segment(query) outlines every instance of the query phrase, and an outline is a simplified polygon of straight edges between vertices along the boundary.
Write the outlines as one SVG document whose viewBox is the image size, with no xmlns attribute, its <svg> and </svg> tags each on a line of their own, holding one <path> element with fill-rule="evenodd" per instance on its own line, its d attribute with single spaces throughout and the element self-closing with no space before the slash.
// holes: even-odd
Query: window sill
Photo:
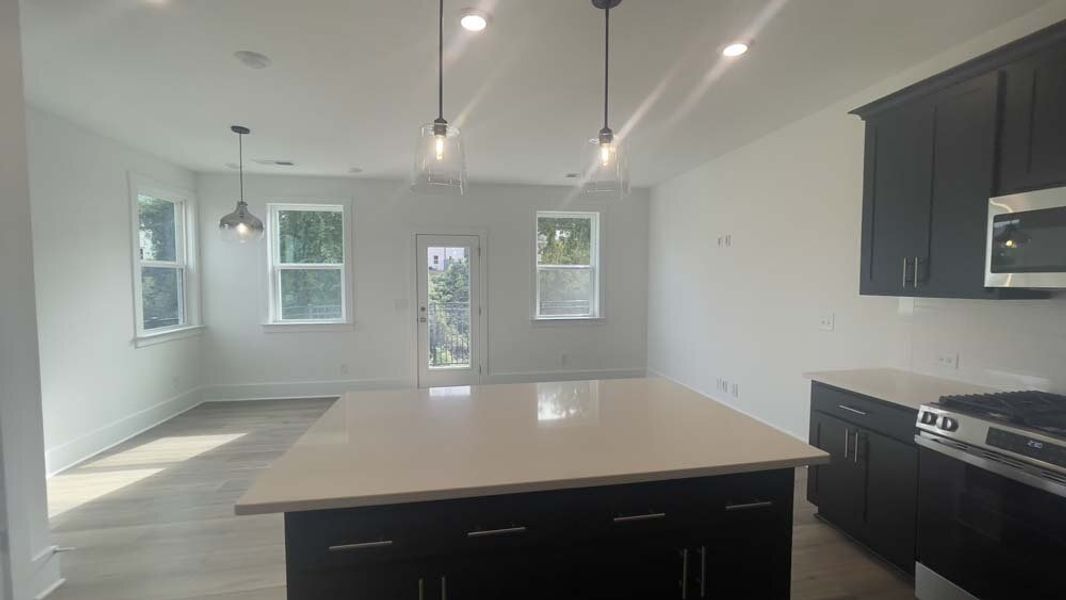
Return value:
<svg viewBox="0 0 1066 600">
<path fill-rule="evenodd" d="M 206 327 L 203 325 L 195 325 L 174 329 L 170 329 L 163 331 L 142 334 L 134 338 L 133 343 L 136 348 L 142 348 L 165 343 L 172 341 L 194 337 L 200 335 Z"/>
<path fill-rule="evenodd" d="M 263 323 L 262 328 L 265 333 L 297 333 L 347 331 L 354 331 L 355 327 L 354 323 L 348 322 L 325 322 L 321 323 L 303 322 L 293 322 L 291 323 Z"/>
<path fill-rule="evenodd" d="M 531 320 L 534 325 L 542 325 L 549 326 L 553 324 L 562 325 L 571 325 L 585 323 L 592 325 L 605 324 L 606 318 L 602 316 L 596 316 L 594 317 L 531 317 Z"/>
</svg>

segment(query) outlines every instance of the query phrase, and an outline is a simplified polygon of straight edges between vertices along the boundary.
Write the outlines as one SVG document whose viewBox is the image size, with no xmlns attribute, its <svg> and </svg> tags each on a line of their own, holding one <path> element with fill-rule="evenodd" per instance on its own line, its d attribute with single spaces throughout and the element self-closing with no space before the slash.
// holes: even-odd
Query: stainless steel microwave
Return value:
<svg viewBox="0 0 1066 600">
<path fill-rule="evenodd" d="M 991 198 L 989 204 L 985 283 L 986 287 L 1011 288 L 1045 288 L 1066 289 L 1066 187 L 1062 187 Z"/>
</svg>

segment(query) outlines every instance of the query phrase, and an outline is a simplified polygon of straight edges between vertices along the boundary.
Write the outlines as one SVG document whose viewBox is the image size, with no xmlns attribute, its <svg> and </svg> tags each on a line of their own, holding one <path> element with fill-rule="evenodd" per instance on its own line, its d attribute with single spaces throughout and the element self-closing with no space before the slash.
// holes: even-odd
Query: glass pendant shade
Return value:
<svg viewBox="0 0 1066 600">
<path fill-rule="evenodd" d="M 243 200 L 238 202 L 236 210 L 220 219 L 219 226 L 220 233 L 224 241 L 243 244 L 252 241 L 259 241 L 264 236 L 264 226 L 262 221 L 247 211 L 247 205 Z"/>
<path fill-rule="evenodd" d="M 601 143 L 601 139 L 593 138 L 588 143 L 585 150 L 585 166 L 584 177 L 582 181 L 582 192 L 587 195 L 606 197 L 622 197 L 628 194 L 630 190 L 629 185 L 628 162 L 624 144 L 617 138 L 607 143 Z"/>
<path fill-rule="evenodd" d="M 421 127 L 415 155 L 415 162 L 412 177 L 412 189 L 418 193 L 462 195 L 464 191 L 466 180 L 465 159 L 461 133 L 458 128 L 448 125 L 442 127 L 440 123 L 428 123 Z"/>
<path fill-rule="evenodd" d="M 264 227 L 263 222 L 248 211 L 248 206 L 244 199 L 243 164 L 243 136 L 251 133 L 249 128 L 235 124 L 230 130 L 238 136 L 239 170 L 239 199 L 234 211 L 222 217 L 219 222 L 220 237 L 227 242 L 244 244 L 250 241 L 258 241 L 264 236 Z"/>
</svg>

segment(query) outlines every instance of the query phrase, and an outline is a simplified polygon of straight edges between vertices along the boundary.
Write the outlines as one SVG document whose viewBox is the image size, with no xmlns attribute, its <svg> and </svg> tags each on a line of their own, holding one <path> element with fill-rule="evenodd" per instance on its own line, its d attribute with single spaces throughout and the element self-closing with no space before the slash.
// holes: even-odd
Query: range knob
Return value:
<svg viewBox="0 0 1066 600">
<path fill-rule="evenodd" d="M 946 416 L 941 418 L 937 426 L 941 430 L 949 432 L 953 432 L 957 430 L 959 426 L 958 421 L 952 418 Z"/>
<path fill-rule="evenodd" d="M 938 416 L 935 412 L 927 411 L 921 414 L 920 421 L 922 424 L 929 425 L 933 425 L 937 422 Z"/>
</svg>

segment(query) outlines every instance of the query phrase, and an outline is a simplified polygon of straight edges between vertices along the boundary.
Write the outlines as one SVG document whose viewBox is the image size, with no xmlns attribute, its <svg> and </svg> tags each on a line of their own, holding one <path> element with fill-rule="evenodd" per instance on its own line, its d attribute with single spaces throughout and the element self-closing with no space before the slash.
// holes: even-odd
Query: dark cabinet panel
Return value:
<svg viewBox="0 0 1066 600">
<path fill-rule="evenodd" d="M 917 451 L 913 438 L 917 413 L 901 407 L 881 407 L 872 400 L 818 384 L 812 386 L 812 409 L 810 423 L 810 442 L 831 454 L 831 463 L 809 468 L 807 499 L 818 507 L 821 516 L 905 572 L 913 573 L 915 556 L 917 485 Z M 818 408 L 828 406 L 826 402 L 854 409 L 842 418 L 823 412 Z M 897 420 L 909 414 L 911 426 L 905 432 Z"/>
<path fill-rule="evenodd" d="M 813 412 L 811 416 L 811 444 L 831 454 L 831 464 L 811 467 L 809 473 L 808 496 L 812 503 L 817 505 L 821 514 L 846 530 L 856 533 L 862 529 L 865 505 L 865 475 L 863 469 L 854 456 L 858 428 L 835 417 L 819 412 Z"/>
<path fill-rule="evenodd" d="M 436 600 L 553 598 L 560 600 L 679 598 L 785 598 L 789 596 L 794 473 L 792 468 L 766 472 L 377 507 L 287 513 L 285 518 L 288 595 L 289 599 Z"/>
<path fill-rule="evenodd" d="M 917 254 L 918 268 L 914 286 L 918 294 L 939 297 L 991 297 L 995 291 L 984 287 L 988 200 L 992 193 L 995 156 L 996 117 L 999 82 L 998 74 L 992 73 L 937 94 L 934 99 L 933 171 L 931 203 L 928 222 L 928 246 Z"/>
<path fill-rule="evenodd" d="M 990 299 L 995 298 L 1037 298 L 1045 295 L 1023 290 L 992 289 L 984 287 L 988 201 L 995 193 L 996 156 L 1001 80 L 1011 78 L 993 71 L 867 115 L 860 293 L 864 295 Z M 1049 113 L 1044 119 L 1050 130 L 1032 134 L 1046 137 L 1047 150 L 1032 149 L 1044 164 L 1066 168 L 1066 65 L 1059 64 L 1059 82 L 1048 72 L 1045 95 L 1052 99 L 1036 100 L 1030 116 Z M 1005 145 L 1000 157 L 1014 156 L 1022 150 L 1007 150 Z M 1011 129 L 1009 123 L 1022 117 L 1006 115 L 1004 129 Z"/>
<path fill-rule="evenodd" d="M 867 123 L 865 182 L 863 214 L 863 248 L 860 292 L 869 295 L 909 295 L 913 289 L 914 275 L 912 260 L 927 239 L 932 171 L 933 112 L 928 103 L 920 102 L 898 107 L 884 113 Z"/>
<path fill-rule="evenodd" d="M 859 454 L 867 462 L 866 521 L 870 543 L 878 553 L 904 571 L 913 572 L 915 556 L 918 451 L 916 447 L 892 439 L 873 432 L 860 433 Z"/>
<path fill-rule="evenodd" d="M 1066 43 L 1060 42 L 1004 68 L 1005 86 L 1000 153 L 999 194 L 1066 185 Z"/>
</svg>

